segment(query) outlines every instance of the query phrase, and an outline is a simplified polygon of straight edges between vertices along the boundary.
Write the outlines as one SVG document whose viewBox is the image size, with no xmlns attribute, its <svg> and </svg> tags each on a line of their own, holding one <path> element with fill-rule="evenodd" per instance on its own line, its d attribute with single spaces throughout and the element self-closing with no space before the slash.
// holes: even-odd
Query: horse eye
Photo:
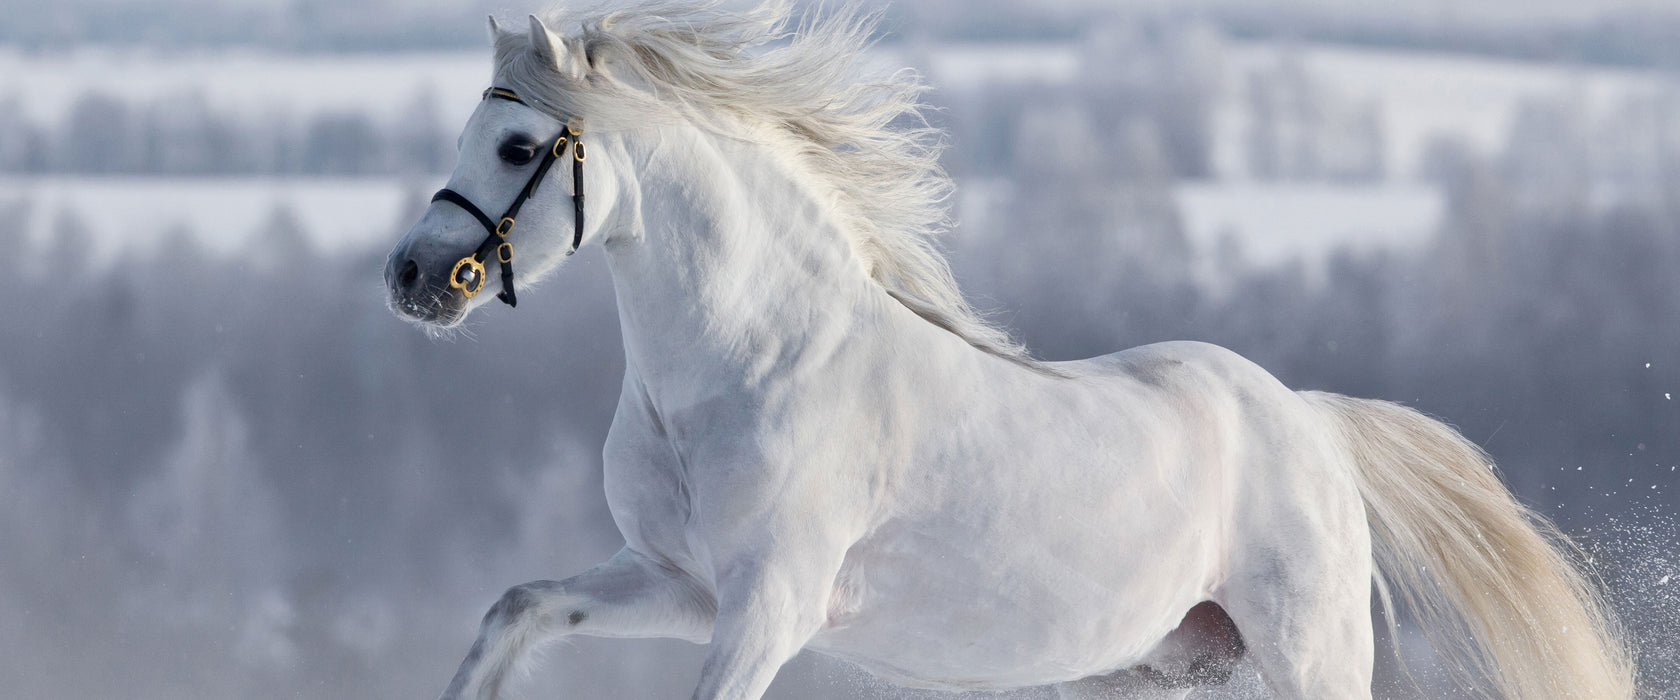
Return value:
<svg viewBox="0 0 1680 700">
<path fill-rule="evenodd" d="M 498 148 L 498 155 L 503 161 L 515 165 L 523 165 L 531 161 L 537 155 L 537 145 L 527 140 L 514 139 L 505 142 Z"/>
</svg>

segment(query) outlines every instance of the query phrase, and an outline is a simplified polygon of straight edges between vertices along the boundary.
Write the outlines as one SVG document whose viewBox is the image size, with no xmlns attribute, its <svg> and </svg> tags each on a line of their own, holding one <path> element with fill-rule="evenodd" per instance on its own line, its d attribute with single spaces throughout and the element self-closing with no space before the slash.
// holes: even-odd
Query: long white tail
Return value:
<svg viewBox="0 0 1680 700">
<path fill-rule="evenodd" d="M 1552 700 L 1562 698 L 1625 700 L 1635 695 L 1635 667 L 1616 620 L 1594 581 L 1571 561 L 1579 550 L 1547 520 L 1520 504 L 1500 482 L 1487 455 L 1451 427 L 1398 404 L 1304 391 L 1306 399 L 1334 417 L 1354 457 L 1356 478 L 1367 508 L 1377 569 L 1387 585 L 1378 589 L 1398 591 L 1438 654 L 1467 685 L 1480 676 L 1493 684 L 1498 696 L 1514 700 Z"/>
</svg>

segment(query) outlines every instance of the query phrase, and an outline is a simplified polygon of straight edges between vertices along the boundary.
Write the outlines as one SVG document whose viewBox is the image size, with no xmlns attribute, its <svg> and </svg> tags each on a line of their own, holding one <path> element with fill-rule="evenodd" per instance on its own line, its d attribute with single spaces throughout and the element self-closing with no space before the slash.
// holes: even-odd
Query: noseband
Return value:
<svg viewBox="0 0 1680 700">
<path fill-rule="evenodd" d="M 563 156 L 571 145 L 573 172 L 574 235 L 567 256 L 575 253 L 581 241 L 584 219 L 583 163 L 586 157 L 578 120 L 573 118 L 553 141 L 530 178 L 499 220 L 494 221 L 464 196 L 448 188 L 440 189 L 430 200 L 452 203 L 474 216 L 488 233 L 472 255 L 460 259 L 453 267 L 449 276 L 449 286 L 460 290 L 469 300 L 481 291 L 486 273 L 485 262 L 493 249 L 500 264 L 502 289 L 497 298 L 510 306 L 516 306 L 512 264 L 513 254 L 511 243 L 505 240 L 515 225 L 515 218 L 521 207 L 533 194 L 554 162 Z M 492 87 L 485 90 L 482 99 L 495 98 L 526 104 L 516 93 L 507 89 Z"/>
</svg>

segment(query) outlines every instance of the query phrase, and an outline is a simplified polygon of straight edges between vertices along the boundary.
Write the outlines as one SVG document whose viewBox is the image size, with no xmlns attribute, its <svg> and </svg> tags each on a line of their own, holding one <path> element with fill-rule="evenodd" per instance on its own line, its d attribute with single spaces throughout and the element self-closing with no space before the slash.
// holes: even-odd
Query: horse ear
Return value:
<svg viewBox="0 0 1680 700">
<path fill-rule="evenodd" d="M 549 30 L 543 22 L 535 15 L 529 15 L 531 43 L 534 49 L 542 60 L 551 65 L 562 75 L 575 78 L 581 76 L 582 72 L 576 64 L 563 39 Z"/>
<path fill-rule="evenodd" d="M 489 34 L 492 41 L 494 42 L 500 35 L 502 31 L 494 15 L 488 15 L 487 17 Z"/>
</svg>

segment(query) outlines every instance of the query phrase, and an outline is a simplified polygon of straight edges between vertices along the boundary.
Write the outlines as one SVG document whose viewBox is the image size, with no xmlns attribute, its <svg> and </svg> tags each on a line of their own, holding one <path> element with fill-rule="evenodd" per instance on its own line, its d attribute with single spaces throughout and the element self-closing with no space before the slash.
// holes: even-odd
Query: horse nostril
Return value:
<svg viewBox="0 0 1680 700">
<path fill-rule="evenodd" d="M 419 268 L 416 262 L 411 259 L 406 261 L 399 276 L 399 285 L 401 289 L 408 290 L 412 289 L 415 285 L 419 278 Z"/>
</svg>

